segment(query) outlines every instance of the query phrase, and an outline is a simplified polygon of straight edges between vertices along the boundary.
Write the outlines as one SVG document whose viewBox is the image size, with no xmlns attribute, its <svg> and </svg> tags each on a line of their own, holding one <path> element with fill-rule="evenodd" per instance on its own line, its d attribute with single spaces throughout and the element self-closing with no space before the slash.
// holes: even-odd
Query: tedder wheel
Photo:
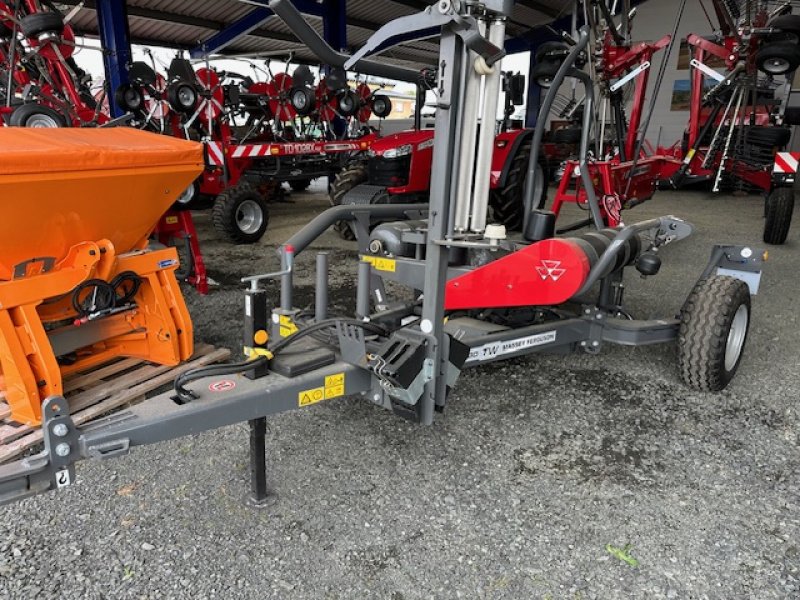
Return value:
<svg viewBox="0 0 800 600">
<path fill-rule="evenodd" d="M 168 85 L 167 90 L 167 97 L 168 103 L 173 110 L 180 113 L 188 114 L 194 111 L 198 103 L 199 96 L 195 86 L 184 81 L 178 80 Z"/>
<path fill-rule="evenodd" d="M 800 46 L 792 42 L 779 42 L 765 45 L 756 52 L 755 61 L 758 69 L 769 75 L 782 75 L 796 70 L 800 64 Z"/>
<path fill-rule="evenodd" d="M 531 140 L 530 135 L 519 147 L 512 161 L 504 187 L 491 190 L 489 204 L 491 208 L 493 221 L 504 225 L 508 230 L 519 231 L 522 227 L 524 215 L 524 190 L 530 156 Z M 543 208 L 546 198 L 547 188 L 543 170 L 540 163 L 537 167 L 537 180 L 533 198 L 538 198 L 538 204 L 532 208 Z"/>
<path fill-rule="evenodd" d="M 18 127 L 37 128 L 53 128 L 64 127 L 66 124 L 64 118 L 59 113 L 52 109 L 35 103 L 27 103 L 19 106 L 12 112 L 9 118 L 9 125 Z"/>
<path fill-rule="evenodd" d="M 266 231 L 269 217 L 267 204 L 264 198 L 244 182 L 239 184 L 219 195 L 214 203 L 212 216 L 215 228 L 233 242 L 240 244 L 249 244 L 254 243 L 261 239 Z"/>
<path fill-rule="evenodd" d="M 355 163 L 347 166 L 340 171 L 336 176 L 330 190 L 330 200 L 332 206 L 337 206 L 341 204 L 344 197 L 350 190 L 367 180 L 367 168 L 365 164 L 361 163 Z M 334 223 L 334 229 L 342 239 L 349 241 L 354 241 L 356 237 L 354 232 L 347 221 L 341 220 Z"/>
<path fill-rule="evenodd" d="M 121 108 L 127 112 L 139 112 L 144 105 L 144 98 L 139 88 L 129 84 L 122 84 L 117 89 L 114 95 L 115 103 Z"/>
<path fill-rule="evenodd" d="M 316 103 L 316 97 L 313 91 L 305 87 L 296 87 L 290 91 L 290 102 L 299 116 L 308 116 L 314 111 Z"/>
<path fill-rule="evenodd" d="M 535 62 L 554 62 L 560 65 L 569 52 L 569 47 L 565 42 L 553 41 L 543 43 L 539 46 L 535 54 Z"/>
<path fill-rule="evenodd" d="M 729 276 L 712 276 L 697 283 L 682 308 L 678 342 L 678 359 L 681 378 L 687 385 L 702 391 L 719 391 L 726 387 L 736 372 L 742 357 L 749 327 L 751 305 L 749 288 L 743 281 Z"/>
<path fill-rule="evenodd" d="M 800 43 L 800 15 L 787 14 L 774 18 L 767 26 L 780 30 L 780 32 L 771 34 L 769 38 L 770 42 L 776 42 L 783 41 L 796 43 Z"/>
<path fill-rule="evenodd" d="M 310 179 L 298 179 L 296 180 L 292 180 L 288 182 L 292 190 L 298 192 L 302 192 L 306 190 L 310 185 L 312 180 Z"/>
<path fill-rule="evenodd" d="M 376 94 L 372 99 L 372 111 L 375 116 L 381 119 L 388 117 L 392 110 L 393 105 L 390 98 L 383 94 Z"/>
<path fill-rule="evenodd" d="M 173 209 L 178 210 L 188 210 L 192 208 L 196 205 L 200 195 L 200 187 L 199 180 L 195 180 L 178 196 L 173 205 Z"/>
<path fill-rule="evenodd" d="M 767 197 L 765 201 L 765 225 L 763 235 L 763 241 L 768 244 L 775 245 L 782 245 L 786 240 L 790 226 L 794 207 L 794 190 L 789 187 L 779 187 L 772 191 Z"/>
<path fill-rule="evenodd" d="M 760 146 L 772 150 L 776 148 L 782 148 L 788 144 L 791 138 L 792 131 L 789 127 L 767 126 L 751 126 L 745 128 L 744 137 L 745 143 L 752 145 Z"/>
<path fill-rule="evenodd" d="M 64 31 L 64 21 L 62 15 L 56 12 L 40 12 L 25 16 L 20 21 L 20 28 L 23 34 L 28 38 L 35 38 L 41 34 L 46 33 L 53 33 L 59 35 Z"/>
</svg>

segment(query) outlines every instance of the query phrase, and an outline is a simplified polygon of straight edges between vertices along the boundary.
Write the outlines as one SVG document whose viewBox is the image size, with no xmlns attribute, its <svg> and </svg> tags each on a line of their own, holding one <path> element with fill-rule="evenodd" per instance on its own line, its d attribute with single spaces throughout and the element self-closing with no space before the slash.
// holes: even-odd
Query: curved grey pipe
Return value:
<svg viewBox="0 0 800 600">
<path fill-rule="evenodd" d="M 382 218 L 400 218 L 411 212 L 422 212 L 427 211 L 427 204 L 412 204 L 384 204 L 360 205 L 352 204 L 335 206 L 328 209 L 318 215 L 288 239 L 281 247 L 291 246 L 295 257 L 333 224 L 340 220 L 354 220 L 357 213 L 367 213 L 371 216 Z"/>
<path fill-rule="evenodd" d="M 592 80 L 587 73 L 571 68 L 570 76 L 577 78 L 585 85 L 585 95 L 583 125 L 581 136 L 579 170 L 587 196 L 587 200 L 595 227 L 600 230 L 605 226 L 594 189 L 594 185 L 589 174 L 588 163 L 588 150 L 594 106 L 594 88 Z M 565 177 L 570 175 L 565 173 Z"/>
<path fill-rule="evenodd" d="M 322 63 L 337 67 L 343 67 L 349 56 L 333 49 L 303 17 L 290 0 L 271 0 L 268 4 L 269 9 L 282 19 L 292 32 Z M 420 75 L 418 70 L 395 66 L 362 59 L 353 68 L 361 73 L 414 83 L 417 83 Z"/>
<path fill-rule="evenodd" d="M 579 53 L 585 49 L 589 41 L 589 28 L 585 26 L 581 29 L 578 42 L 571 50 L 556 73 L 544 101 L 541 105 L 533 138 L 524 191 L 524 213 L 523 233 L 528 223 L 530 213 L 534 205 L 534 179 L 536 175 L 536 168 L 538 164 L 539 150 L 543 136 L 547 118 L 558 91 L 569 70 L 573 67 Z"/>
</svg>

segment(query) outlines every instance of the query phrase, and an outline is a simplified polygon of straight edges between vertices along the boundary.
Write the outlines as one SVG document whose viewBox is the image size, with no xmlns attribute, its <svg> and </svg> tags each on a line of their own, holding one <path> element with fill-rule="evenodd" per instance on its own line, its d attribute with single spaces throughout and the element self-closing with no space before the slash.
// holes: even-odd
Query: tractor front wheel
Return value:
<svg viewBox="0 0 800 600">
<path fill-rule="evenodd" d="M 358 185 L 364 183 L 368 177 L 366 164 L 360 163 L 355 163 L 347 166 L 340 171 L 336 176 L 330 190 L 330 201 L 332 206 L 336 206 L 341 205 L 342 201 L 348 192 Z M 341 220 L 334 223 L 334 229 L 342 239 L 353 242 L 356 238 L 355 233 L 347 221 Z"/>
<path fill-rule="evenodd" d="M 712 276 L 697 283 L 682 308 L 678 341 L 679 367 L 682 380 L 688 385 L 700 391 L 718 391 L 724 389 L 734 376 L 741 360 L 749 328 L 751 305 L 749 288 L 743 281 L 729 276 Z"/>
<path fill-rule="evenodd" d="M 789 187 L 779 187 L 772 191 L 767 197 L 765 201 L 765 225 L 763 235 L 763 241 L 768 244 L 775 245 L 780 245 L 784 243 L 788 235 L 792 217 L 794 205 L 794 190 Z"/>
<path fill-rule="evenodd" d="M 213 207 L 213 222 L 216 229 L 234 243 L 241 244 L 251 244 L 260 240 L 266 231 L 268 225 L 269 215 L 267 204 L 264 198 L 247 184 L 241 183 L 218 196 Z"/>
<path fill-rule="evenodd" d="M 490 203 L 493 221 L 504 225 L 508 230 L 519 231 L 522 227 L 524 216 L 524 189 L 527 176 L 531 145 L 531 141 L 529 137 L 518 148 L 513 158 L 504 186 L 490 191 Z M 537 180 L 535 184 L 534 197 L 535 208 L 542 209 L 546 199 L 547 187 L 541 165 L 537 165 Z"/>
</svg>

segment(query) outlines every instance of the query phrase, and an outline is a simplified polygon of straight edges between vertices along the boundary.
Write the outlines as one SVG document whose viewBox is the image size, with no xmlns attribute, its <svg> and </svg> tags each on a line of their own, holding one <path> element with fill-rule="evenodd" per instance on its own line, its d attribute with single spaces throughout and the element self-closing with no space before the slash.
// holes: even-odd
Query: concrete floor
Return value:
<svg viewBox="0 0 800 600">
<path fill-rule="evenodd" d="M 397 600 L 424 598 L 653 598 L 800 598 L 800 431 L 798 421 L 800 334 L 795 303 L 800 296 L 797 272 L 800 238 L 797 226 L 785 246 L 773 248 L 754 307 L 750 337 L 737 379 L 721 394 L 696 393 L 678 382 L 674 347 L 605 348 L 601 355 L 533 356 L 464 372 L 443 416 L 430 428 L 412 425 L 360 400 L 346 399 L 271 418 L 268 439 L 270 482 L 278 498 L 271 508 L 256 511 L 242 502 L 247 486 L 247 428 L 240 425 L 134 451 L 130 456 L 105 463 L 82 462 L 75 486 L 0 510 L 0 598 L 386 598 Z M 630 221 L 672 213 L 696 224 L 696 236 L 664 249 L 662 274 L 649 280 L 629 277 L 629 309 L 638 317 L 675 315 L 706 262 L 714 241 L 760 245 L 762 205 L 758 198 L 663 192 L 626 215 Z M 199 339 L 239 350 L 241 302 L 239 276 L 276 268 L 275 247 L 328 203 L 319 184 L 316 193 L 294 194 L 294 203 L 274 205 L 269 233 L 260 245 L 233 247 L 219 240 L 205 214 L 196 214 L 210 273 L 221 285 L 205 298 L 186 290 Z M 334 254 L 333 303 L 341 311 L 353 310 L 354 249 L 329 231 L 317 243 Z M 298 304 L 311 302 L 314 255 L 312 251 L 298 258 Z M 629 548 L 639 565 L 631 566 L 609 553 L 606 545 Z"/>
</svg>

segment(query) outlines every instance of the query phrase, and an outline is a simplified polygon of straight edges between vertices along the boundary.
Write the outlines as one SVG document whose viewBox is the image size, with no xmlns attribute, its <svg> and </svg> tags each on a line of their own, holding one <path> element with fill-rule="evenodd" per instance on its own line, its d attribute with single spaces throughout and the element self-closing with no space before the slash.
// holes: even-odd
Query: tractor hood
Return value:
<svg viewBox="0 0 800 600">
<path fill-rule="evenodd" d="M 399 132 L 376 140 L 371 144 L 371 150 L 375 156 L 384 157 L 388 151 L 390 154 L 384 158 L 392 158 L 397 157 L 397 152 L 400 151 L 400 155 L 405 155 L 428 148 L 432 148 L 433 144 L 434 130 L 430 129 L 425 130 L 412 130 Z"/>
</svg>

